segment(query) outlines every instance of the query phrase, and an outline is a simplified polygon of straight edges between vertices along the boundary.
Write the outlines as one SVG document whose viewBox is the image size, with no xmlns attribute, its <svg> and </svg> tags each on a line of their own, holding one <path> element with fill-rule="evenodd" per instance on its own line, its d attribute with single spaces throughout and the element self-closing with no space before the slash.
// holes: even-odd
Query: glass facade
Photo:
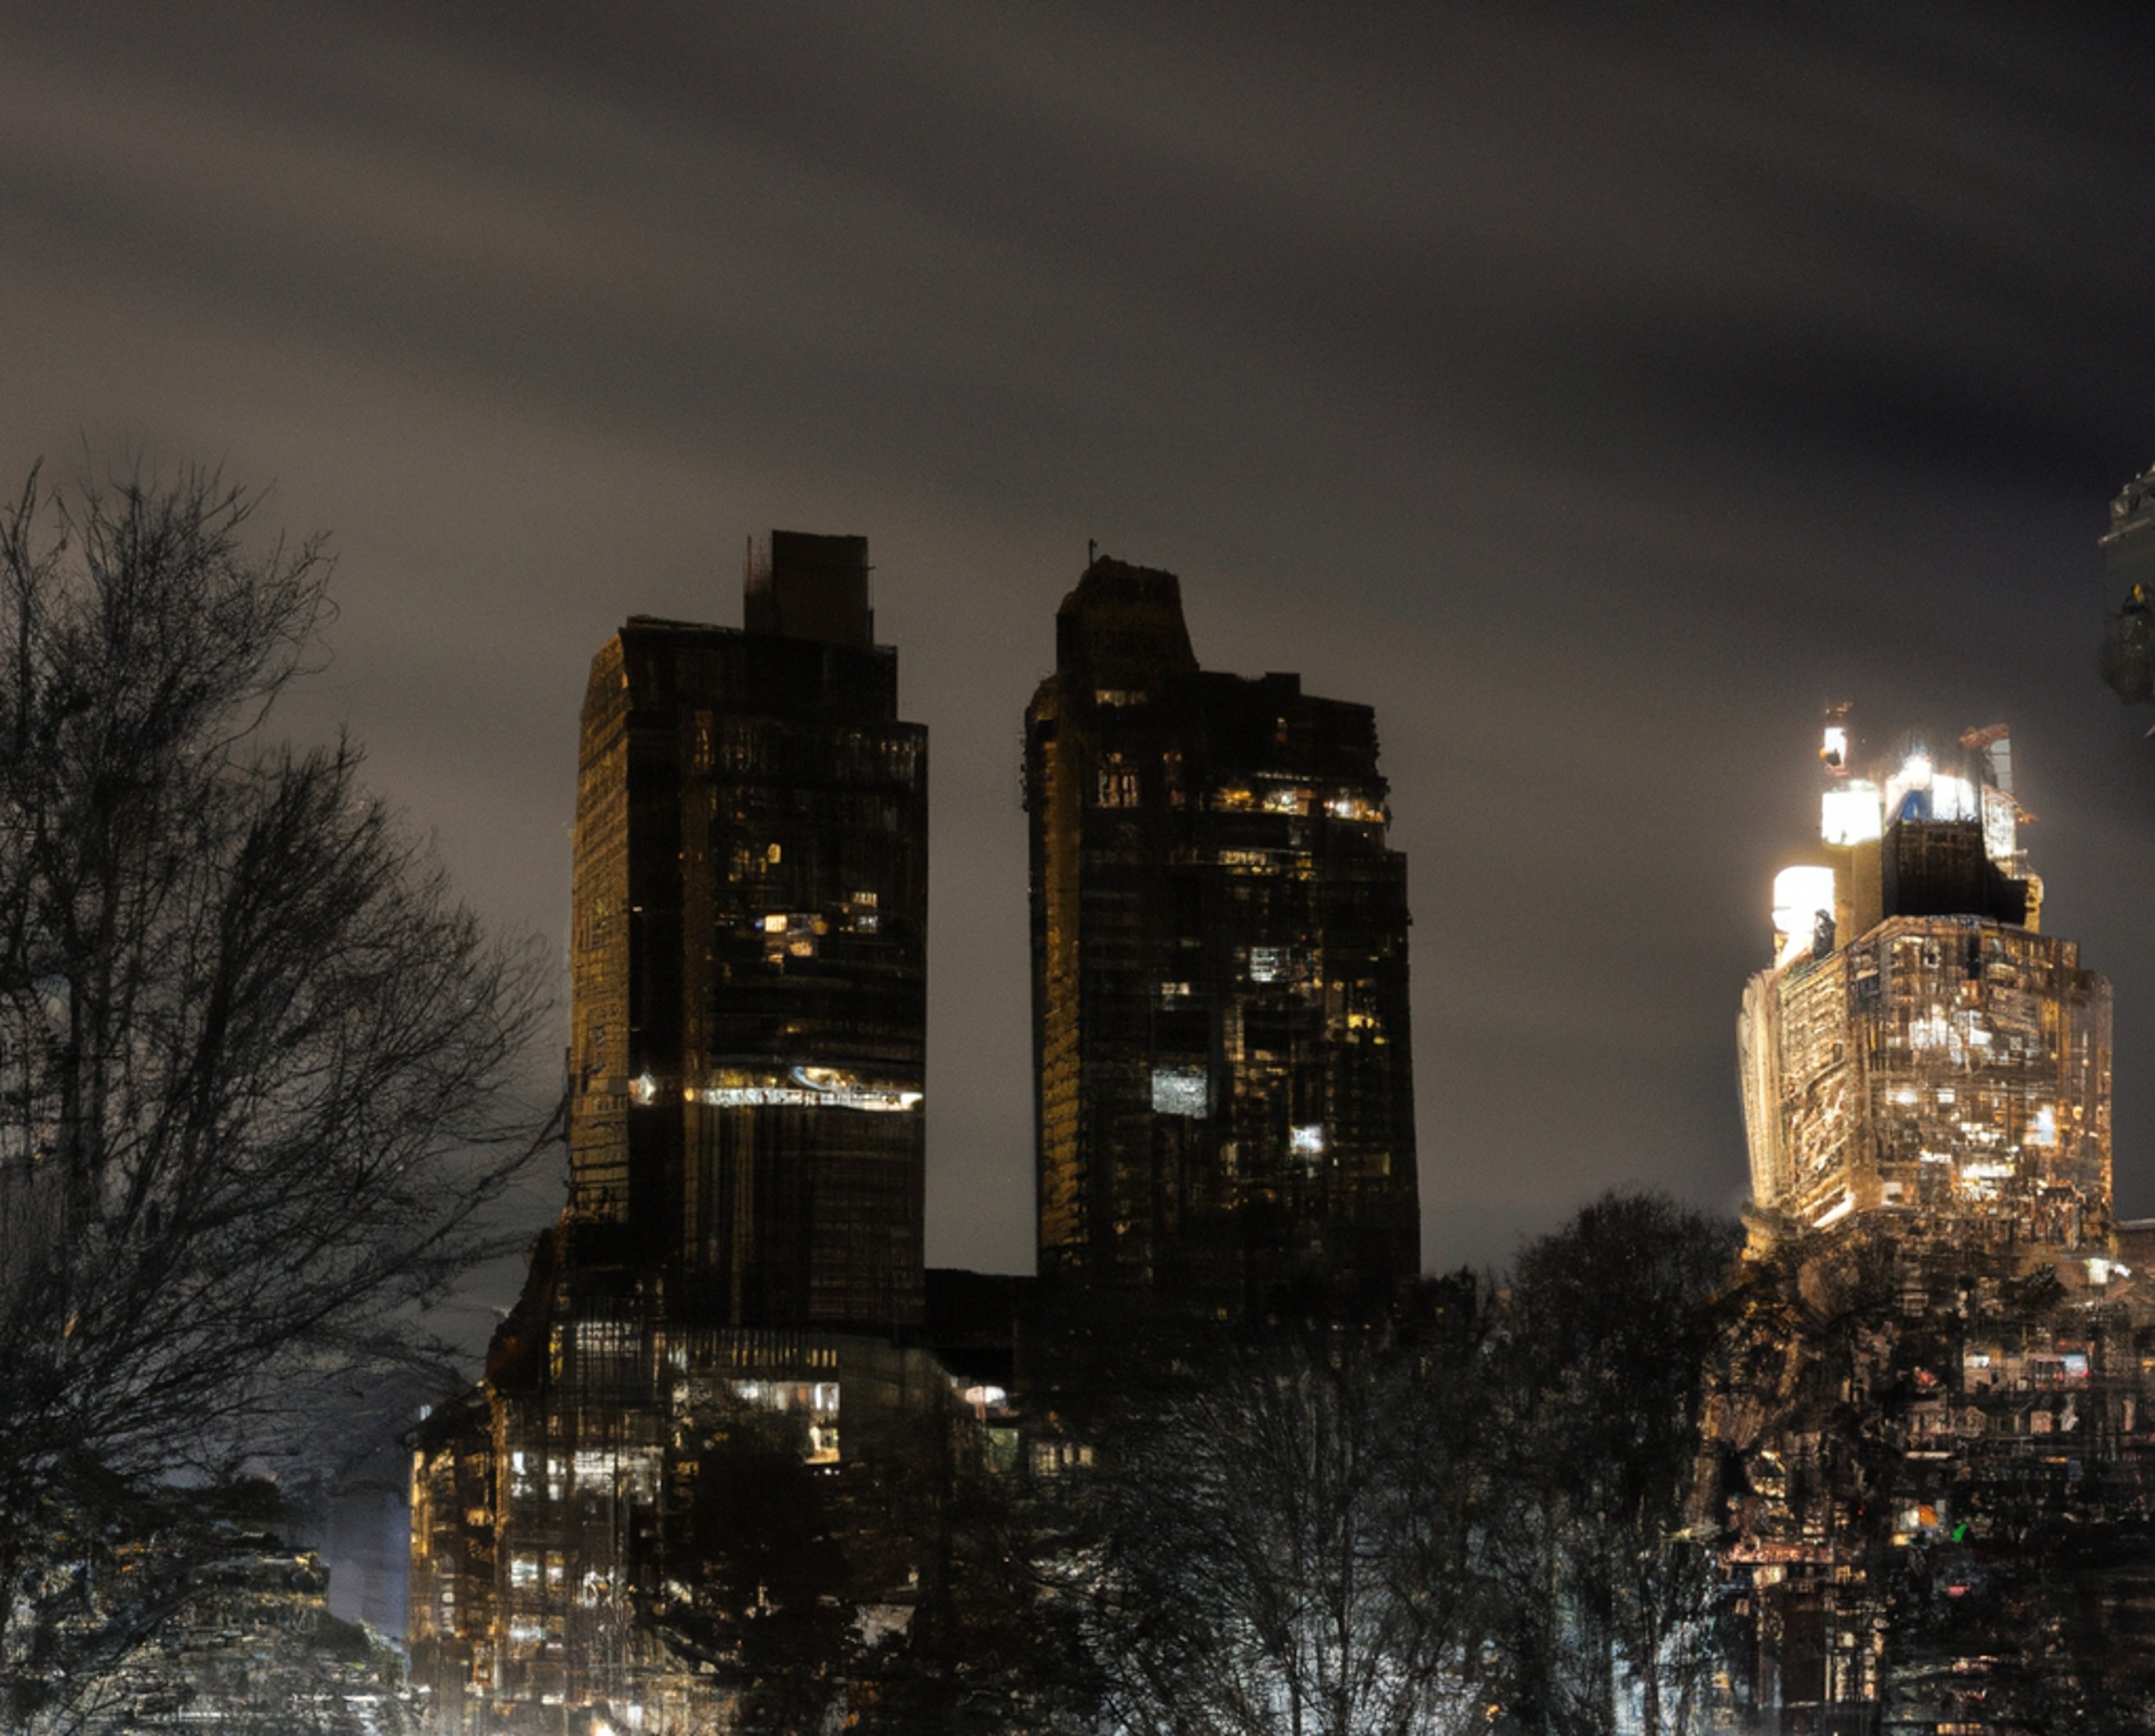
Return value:
<svg viewBox="0 0 2155 1736">
<path fill-rule="evenodd" d="M 919 1319 L 924 1165 L 927 744 L 924 727 L 898 719 L 896 653 L 872 643 L 864 540 L 779 535 L 750 576 L 750 615 L 832 638 L 632 619 L 596 658 L 583 714 L 573 904 L 572 1217 L 589 1255 L 663 1268 L 674 1311 L 728 1324 L 890 1329 Z M 806 575 L 808 602 L 789 609 L 795 566 Z"/>
<path fill-rule="evenodd" d="M 1405 857 L 1387 844 L 1388 799 L 1369 708 L 1306 695 L 1293 674 L 1244 679 L 1197 668 L 1173 576 L 1101 558 L 1093 562 L 1057 615 L 1057 669 L 1040 688 L 1026 715 L 1026 785 L 1031 828 L 1041 1272 L 1044 1278 L 1236 1315 L 1301 1287 L 1386 1293 L 1419 1269 L 1419 1217 L 1412 1102 Z"/>
</svg>

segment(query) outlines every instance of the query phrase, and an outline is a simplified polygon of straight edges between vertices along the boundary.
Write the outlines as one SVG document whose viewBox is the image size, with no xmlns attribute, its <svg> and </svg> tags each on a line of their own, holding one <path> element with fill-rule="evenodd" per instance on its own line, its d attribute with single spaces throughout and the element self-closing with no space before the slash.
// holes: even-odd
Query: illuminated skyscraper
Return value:
<svg viewBox="0 0 2155 1736">
<path fill-rule="evenodd" d="M 1058 611 L 1057 671 L 1040 686 L 1027 714 L 1026 777 L 1031 830 L 1040 1270 L 1051 1283 L 1236 1315 L 1298 1286 L 1382 1293 L 1417 1273 L 1420 1230 L 1411 1088 L 1405 857 L 1387 847 L 1389 812 L 1370 708 L 1306 696 L 1293 674 L 1249 679 L 1199 669 L 1185 630 L 1175 576 L 1100 558 Z"/>
<path fill-rule="evenodd" d="M 671 1314 L 715 1324 L 886 1329 L 917 1322 L 921 1310 L 927 856 L 926 730 L 898 719 L 896 652 L 873 643 L 866 539 L 777 532 L 750 557 L 745 631 L 635 617 L 597 653 L 583 710 L 574 880 L 571 1144 L 576 1258 L 663 1273 Z"/>
<path fill-rule="evenodd" d="M 2017 1247 L 2077 1247 L 2107 1234 L 2111 1198 L 2111 993 L 2106 979 L 2081 968 L 2076 944 L 2040 932 L 2041 889 L 2020 848 L 2007 734 L 2000 725 L 1937 743 L 1912 737 L 1878 769 L 1858 771 L 1844 707 L 1825 730 L 1821 844 L 1814 863 L 1784 870 L 1774 883 L 1775 964 L 1750 981 L 1738 1025 L 1754 1205 L 1765 1234 L 1776 1221 L 1815 1228 L 1885 1213 L 1912 1230 L 1943 1232 Z"/>
</svg>

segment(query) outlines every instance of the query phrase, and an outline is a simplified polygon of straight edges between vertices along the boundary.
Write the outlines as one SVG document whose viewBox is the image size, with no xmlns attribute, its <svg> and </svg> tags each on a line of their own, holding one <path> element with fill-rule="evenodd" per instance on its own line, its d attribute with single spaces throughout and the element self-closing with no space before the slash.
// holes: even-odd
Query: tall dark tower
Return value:
<svg viewBox="0 0 2155 1736">
<path fill-rule="evenodd" d="M 2155 702 L 2155 465 L 2148 470 L 2127 484 L 2110 506 L 2110 530 L 2099 539 L 2104 561 L 2106 634 L 2098 660 L 2103 680 L 2127 703 Z"/>
<path fill-rule="evenodd" d="M 779 532 L 749 555 L 745 631 L 634 617 L 595 658 L 582 716 L 573 907 L 571 1204 L 579 1257 L 663 1273 L 671 1314 L 721 1324 L 886 1329 L 917 1322 L 922 1307 L 927 732 L 898 718 L 896 652 L 873 643 L 866 539 Z"/>
<path fill-rule="evenodd" d="M 1243 1314 L 1285 1290 L 1380 1294 L 1415 1277 L 1419 1267 L 1419 1216 L 1411 1087 L 1405 858 L 1385 842 L 1389 815 L 1371 709 L 1305 695 L 1293 674 L 1248 679 L 1197 668 L 1173 574 L 1096 559 L 1058 611 L 1057 668 L 1027 711 L 1026 777 L 1031 837 L 1041 1275 L 1064 1288 L 1211 1314 Z"/>
</svg>

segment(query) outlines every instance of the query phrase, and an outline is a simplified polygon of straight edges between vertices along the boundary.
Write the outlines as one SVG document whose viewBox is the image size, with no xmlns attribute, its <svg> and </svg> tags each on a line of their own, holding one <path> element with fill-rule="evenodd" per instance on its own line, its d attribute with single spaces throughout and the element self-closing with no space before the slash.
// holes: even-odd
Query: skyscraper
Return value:
<svg viewBox="0 0 2155 1736">
<path fill-rule="evenodd" d="M 2110 530 L 2099 539 L 2104 562 L 2106 631 L 2098 660 L 2105 682 L 2127 703 L 2155 701 L 2155 465 L 2124 486 L 2110 507 Z"/>
<path fill-rule="evenodd" d="M 745 631 L 634 617 L 596 655 L 583 710 L 573 891 L 571 1159 L 578 1257 L 663 1273 L 671 1314 L 717 1324 L 888 1329 L 918 1321 L 921 1305 L 926 903 L 926 730 L 898 718 L 896 652 L 873 643 L 866 539 L 776 532 L 749 557 Z"/>
<path fill-rule="evenodd" d="M 633 617 L 597 653 L 584 704 L 574 852 L 569 1208 L 535 1249 L 522 1297 L 494 1335 L 483 1388 L 429 1420 L 415 1441 L 411 1652 L 432 1728 L 463 1736 L 499 1731 L 804 1727 L 758 1708 L 765 1695 L 806 1681 L 842 1703 L 847 1689 L 801 1636 L 840 1602 L 884 1597 L 919 1559 L 950 1445 L 950 1381 L 905 1335 L 921 1316 L 926 883 L 926 731 L 898 718 L 895 652 L 874 644 L 865 539 L 778 533 L 750 551 L 744 629 Z"/>
<path fill-rule="evenodd" d="M 1731 1334 L 1709 1365 L 1707 1428 L 1733 1616 L 1747 1636 L 1729 1655 L 1748 1727 L 1782 1730 L 2046 1730 L 2071 1719 L 2057 1708 L 2117 1707 L 2124 1726 L 2142 1727 L 2150 1671 L 2148 1359 L 2155 1306 L 2143 1260 L 2111 1221 L 2110 989 L 2068 940 L 2042 932 L 2041 883 L 2027 869 L 2005 728 L 1903 738 L 1875 765 L 1857 753 L 1845 706 L 1826 720 L 1818 851 L 1774 882 L 1774 960 L 1746 989 L 1738 1034 L 1753 1193 L 1750 1260 L 1722 1299 Z"/>
<path fill-rule="evenodd" d="M 1911 736 L 1879 767 L 1858 770 L 1844 707 L 1830 716 L 1824 736 L 1821 842 L 1815 862 L 1784 870 L 1774 884 L 1775 963 L 1748 986 L 1738 1027 L 1754 1205 L 1765 1234 L 1775 1221 L 1822 1229 L 1849 1218 L 1895 1215 L 1904 1227 L 2031 1247 L 2093 1245 L 2108 1232 L 2111 1195 L 2110 986 L 2081 966 L 2076 944 L 2040 932 L 2041 888 L 2020 847 L 2007 732 L 1999 725 L 1937 741 Z"/>
<path fill-rule="evenodd" d="M 1207 1313 L 1239 1314 L 1298 1286 L 1383 1293 L 1418 1272 L 1419 1225 L 1410 1042 L 1405 858 L 1386 843 L 1390 816 L 1370 708 L 1306 695 L 1292 673 L 1246 679 L 1197 667 L 1174 575 L 1098 558 L 1060 606 L 1055 673 L 1041 684 L 1026 714 L 1026 786 L 1031 838 L 1040 1272 L 1051 1283 Z"/>
</svg>

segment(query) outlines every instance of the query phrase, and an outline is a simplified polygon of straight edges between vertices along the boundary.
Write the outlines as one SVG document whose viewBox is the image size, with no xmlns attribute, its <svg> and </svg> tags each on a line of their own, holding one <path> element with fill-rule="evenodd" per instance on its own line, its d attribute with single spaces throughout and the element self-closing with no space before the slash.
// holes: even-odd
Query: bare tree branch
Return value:
<svg viewBox="0 0 2155 1736">
<path fill-rule="evenodd" d="M 208 473 L 48 494 L 34 471 L 0 525 L 0 1667 L 7 1715 L 18 1722 L 52 1692 L 53 1612 L 23 1590 L 72 1546 L 50 1530 L 56 1486 L 151 1490 L 180 1471 L 212 1478 L 289 1444 L 354 1382 L 433 1354 L 419 1311 L 494 1244 L 485 1209 L 560 1129 L 517 1100 L 518 1066 L 545 1011 L 545 962 L 535 945 L 497 943 L 453 896 L 439 864 L 361 784 L 355 745 L 294 750 L 269 735 L 273 707 L 291 682 L 316 666 L 330 562 L 320 537 L 252 553 L 245 539 L 259 500 Z"/>
</svg>

